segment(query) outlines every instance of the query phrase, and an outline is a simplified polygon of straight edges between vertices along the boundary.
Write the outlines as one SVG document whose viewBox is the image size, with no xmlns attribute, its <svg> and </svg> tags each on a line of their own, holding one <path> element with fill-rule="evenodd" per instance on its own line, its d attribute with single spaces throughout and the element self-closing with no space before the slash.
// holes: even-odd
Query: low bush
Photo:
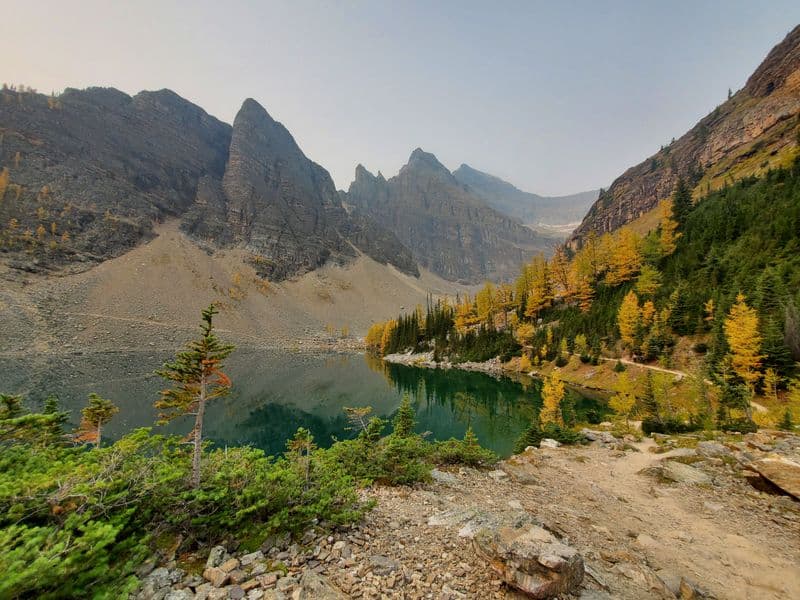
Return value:
<svg viewBox="0 0 800 600">
<path fill-rule="evenodd" d="M 495 453 L 480 446 L 477 438 L 471 428 L 468 428 L 462 441 L 454 438 L 434 443 L 433 460 L 436 464 L 461 464 L 474 467 L 493 465 L 500 459 Z"/>
<path fill-rule="evenodd" d="M 524 451 L 526 447 L 531 446 L 538 448 L 540 443 L 544 439 L 553 439 L 565 445 L 571 445 L 585 442 L 585 438 L 581 434 L 570 429 L 550 422 L 541 428 L 537 422 L 533 422 L 529 427 L 518 439 L 515 444 L 514 452 L 519 453 Z"/>
<path fill-rule="evenodd" d="M 659 419 L 651 417 L 647 417 L 642 420 L 641 428 L 644 434 L 649 435 L 652 433 L 667 434 L 686 433 L 700 430 L 703 426 L 698 422 L 693 421 L 687 422 L 678 418 L 673 418 Z"/>
</svg>

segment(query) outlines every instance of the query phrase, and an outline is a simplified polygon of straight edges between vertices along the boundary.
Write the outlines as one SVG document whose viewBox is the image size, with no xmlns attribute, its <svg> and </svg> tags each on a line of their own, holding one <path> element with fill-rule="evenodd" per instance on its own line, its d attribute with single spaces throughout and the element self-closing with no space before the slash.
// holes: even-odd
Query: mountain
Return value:
<svg viewBox="0 0 800 600">
<path fill-rule="evenodd" d="M 680 177 L 693 188 L 695 198 L 751 175 L 759 176 L 771 169 L 790 165 L 800 142 L 800 26 L 796 26 L 769 54 L 748 80 L 745 86 L 701 120 L 687 133 L 641 163 L 627 170 L 600 196 L 569 240 L 571 246 L 578 247 L 589 232 L 603 233 L 614 230 L 646 214 L 671 195 Z"/>
<path fill-rule="evenodd" d="M 319 268 L 329 260 L 346 261 L 355 257 L 354 246 L 383 263 L 392 263 L 403 271 L 418 274 L 417 268 L 408 250 L 391 234 L 363 215 L 350 215 L 345 211 L 329 173 L 304 155 L 287 129 L 275 120 L 254 100 L 248 99 L 243 104 L 234 121 L 227 164 L 220 183 L 207 179 L 201 182 L 197 200 L 184 221 L 184 230 L 198 237 L 242 246 L 252 254 L 251 263 L 260 275 L 277 280 Z"/>
<path fill-rule="evenodd" d="M 408 162 L 397 175 L 387 180 L 381 174 L 373 175 L 360 165 L 356 168 L 355 179 L 343 197 L 347 203 L 362 211 L 393 232 L 409 248 L 419 263 L 445 279 L 473 283 L 488 279 L 506 279 L 517 274 L 520 265 L 536 252 L 548 251 L 549 242 L 523 226 L 514 219 L 500 213 L 489 206 L 469 188 L 461 183 L 433 155 L 418 148 L 412 153 Z"/>
<path fill-rule="evenodd" d="M 78 270 L 128 251 L 141 242 L 153 238 L 153 225 L 171 218 L 181 218 L 183 230 L 211 248 L 235 247 L 245 249 L 248 261 L 262 277 L 277 281 L 319 268 L 328 261 L 350 262 L 362 251 L 383 264 L 390 263 L 406 273 L 419 274 L 410 253 L 394 236 L 366 216 L 349 214 L 343 207 L 328 172 L 304 156 L 289 132 L 253 100 L 245 100 L 231 128 L 171 91 L 142 92 L 132 97 L 113 89 L 91 88 L 84 90 L 69 89 L 57 97 L 7 89 L 0 91 L 0 219 L 4 226 L 0 237 L 3 262 L 22 271 Z"/>
<path fill-rule="evenodd" d="M 458 181 L 470 187 L 474 193 L 492 207 L 505 214 L 516 218 L 528 225 L 540 224 L 552 226 L 557 226 L 579 222 L 593 202 L 597 199 L 600 190 L 594 190 L 563 196 L 547 197 L 520 190 L 511 184 L 497 177 L 475 169 L 463 163 L 453 174 Z"/>
</svg>

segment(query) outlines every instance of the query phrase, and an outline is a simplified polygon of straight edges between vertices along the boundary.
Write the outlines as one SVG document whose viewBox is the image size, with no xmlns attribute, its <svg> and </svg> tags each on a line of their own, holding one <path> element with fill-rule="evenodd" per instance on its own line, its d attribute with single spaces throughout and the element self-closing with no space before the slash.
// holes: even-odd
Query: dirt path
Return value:
<svg viewBox="0 0 800 600">
<path fill-rule="evenodd" d="M 612 362 L 616 362 L 618 361 L 626 365 L 628 365 L 670 374 L 675 375 L 677 380 L 681 380 L 689 375 L 682 371 L 663 368 L 657 366 L 644 364 L 622 358 L 618 359 L 611 358 L 599 357 L 600 361 Z"/>
<path fill-rule="evenodd" d="M 583 452 L 576 450 L 558 450 L 539 454 L 535 475 L 546 488 L 563 485 L 565 476 L 569 481 L 569 491 L 542 504 L 542 496 L 523 487 L 519 492 L 533 508 L 535 502 L 550 519 L 564 522 L 564 513 L 578 516 L 576 524 L 563 528 L 587 545 L 599 548 L 600 565 L 615 564 L 610 570 L 625 573 L 627 567 L 620 567 L 638 556 L 666 581 L 685 575 L 721 598 L 746 599 L 780 599 L 800 596 L 800 527 L 795 519 L 800 511 L 796 503 L 783 497 L 772 497 L 756 492 L 745 483 L 730 479 L 722 473 L 708 486 L 662 483 L 640 472 L 675 454 L 655 454 L 649 451 L 656 446 L 651 439 L 636 445 L 637 451 L 615 456 L 612 452 L 596 449 Z M 787 505 L 791 520 L 773 518 Z"/>
</svg>

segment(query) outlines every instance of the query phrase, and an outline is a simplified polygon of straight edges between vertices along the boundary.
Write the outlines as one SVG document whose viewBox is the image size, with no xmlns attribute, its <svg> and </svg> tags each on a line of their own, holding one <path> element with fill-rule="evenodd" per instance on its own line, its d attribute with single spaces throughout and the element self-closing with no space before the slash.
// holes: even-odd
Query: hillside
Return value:
<svg viewBox="0 0 800 600">
<path fill-rule="evenodd" d="M 0 290 L 0 356 L 133 351 L 154 346 L 172 348 L 197 329 L 192 316 L 213 300 L 220 306 L 219 324 L 225 335 L 242 347 L 316 348 L 329 345 L 360 346 L 358 338 L 389 307 L 394 310 L 407 309 L 424 303 L 428 295 L 455 294 L 460 288 L 425 271 L 417 278 L 362 255 L 341 266 L 332 263 L 290 281 L 265 283 L 245 260 L 246 250 L 232 248 L 208 254 L 180 230 L 177 219 L 155 227 L 154 238 L 129 252 L 83 272 L 57 277 L 42 277 L 28 273 L 21 279 L 8 267 L 0 265 L 0 277 L 5 280 Z"/>
<path fill-rule="evenodd" d="M 597 198 L 599 190 L 593 190 L 562 196 L 548 197 L 520 190 L 511 184 L 497 177 L 463 164 L 452 174 L 462 184 L 469 186 L 471 190 L 493 208 L 509 216 L 517 218 L 526 225 L 560 226 L 577 223 L 585 216 L 587 210 Z"/>
<path fill-rule="evenodd" d="M 113 89 L 91 88 L 82 91 L 69 89 L 57 97 L 7 89 L 0 90 L 0 184 L 1 260 L 18 271 L 37 272 L 76 271 L 120 255 L 153 236 L 153 225 L 175 217 L 182 218 L 184 230 L 213 249 L 235 247 L 246 251 L 245 260 L 254 266 L 261 277 L 279 281 L 320 267 L 329 261 L 344 263 L 356 259 L 356 248 L 385 264 L 390 263 L 407 273 L 418 274 L 410 254 L 393 235 L 362 215 L 351 219 L 342 206 L 328 172 L 304 156 L 289 132 L 253 100 L 245 101 L 231 128 L 169 90 L 142 92 L 132 97 Z"/>
<path fill-rule="evenodd" d="M 345 201 L 376 220 L 379 224 L 392 231 L 412 252 L 418 263 L 447 280 L 475 283 L 488 279 L 507 279 L 515 275 L 527 256 L 533 253 L 550 251 L 550 241 L 524 227 L 515 219 L 499 213 L 456 179 L 432 154 L 416 149 L 398 175 L 387 180 L 379 173 L 376 177 L 359 164 L 353 183 L 344 197 Z"/>
<path fill-rule="evenodd" d="M 769 54 L 748 80 L 745 86 L 716 108 L 685 134 L 639 164 L 629 169 L 612 183 L 611 187 L 602 193 L 568 241 L 573 248 L 580 246 L 592 230 L 599 234 L 615 230 L 654 209 L 659 201 L 670 197 L 680 178 L 693 189 L 695 198 L 750 175 L 760 175 L 771 169 L 789 165 L 800 142 L 800 26 L 793 29 Z"/>
</svg>

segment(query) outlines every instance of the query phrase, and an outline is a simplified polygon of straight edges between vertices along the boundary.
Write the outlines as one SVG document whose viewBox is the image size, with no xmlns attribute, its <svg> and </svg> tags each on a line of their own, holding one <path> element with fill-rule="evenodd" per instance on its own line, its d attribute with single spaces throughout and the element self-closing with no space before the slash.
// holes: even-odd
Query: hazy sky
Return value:
<svg viewBox="0 0 800 600">
<path fill-rule="evenodd" d="M 725 98 L 728 88 L 738 89 L 771 48 L 800 21 L 800 1 L 676 1 L 426 2 L 338 1 L 323 2 L 205 1 L 0 1 L 3 29 L 0 39 L 0 80 L 29 85 L 46 92 L 66 87 L 113 86 L 127 92 L 168 87 L 230 123 L 244 98 L 253 97 L 289 128 L 307 155 L 330 171 L 338 187 L 348 187 L 357 163 L 394 175 L 416 146 L 434 153 L 452 170 L 464 162 L 502 177 L 530 192 L 564 194 L 607 185 L 621 172 L 680 135 Z"/>
</svg>

